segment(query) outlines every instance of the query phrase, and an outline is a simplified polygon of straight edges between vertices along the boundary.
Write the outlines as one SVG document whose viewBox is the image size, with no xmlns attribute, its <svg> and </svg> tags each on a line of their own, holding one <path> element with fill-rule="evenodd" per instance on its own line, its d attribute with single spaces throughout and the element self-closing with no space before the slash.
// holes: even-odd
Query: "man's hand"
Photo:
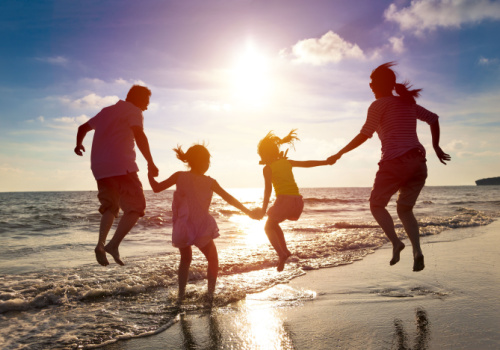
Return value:
<svg viewBox="0 0 500 350">
<path fill-rule="evenodd" d="M 159 169 L 152 163 L 148 163 L 148 176 L 157 177 L 159 174 Z"/>
<path fill-rule="evenodd" d="M 85 152 L 85 149 L 83 145 L 77 145 L 74 150 L 75 154 L 80 155 L 78 156 L 83 156 L 83 153 L 81 152 Z"/>
</svg>

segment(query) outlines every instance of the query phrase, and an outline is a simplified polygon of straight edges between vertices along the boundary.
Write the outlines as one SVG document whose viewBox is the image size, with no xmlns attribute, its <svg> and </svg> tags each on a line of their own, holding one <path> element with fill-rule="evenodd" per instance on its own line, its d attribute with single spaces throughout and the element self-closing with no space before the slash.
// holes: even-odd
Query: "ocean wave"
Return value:
<svg viewBox="0 0 500 350">
<path fill-rule="evenodd" d="M 455 201 L 448 203 L 451 205 L 468 205 L 468 206 L 476 204 L 476 205 L 479 204 L 491 206 L 500 206 L 500 201 L 496 200 L 489 200 L 491 201 L 485 200 L 481 201 L 473 200 L 470 200 L 466 201 Z"/>
<path fill-rule="evenodd" d="M 348 204 L 367 203 L 366 199 L 352 199 L 330 198 L 322 198 L 308 197 L 303 198 L 305 205 L 310 204 L 308 205 L 322 204 L 326 205 L 330 204 Z"/>
<path fill-rule="evenodd" d="M 127 256 L 127 264 L 124 268 L 113 264 L 105 268 L 96 264 L 68 267 L 61 259 L 61 268 L 34 273 L 0 274 L 0 338 L 5 340 L 3 346 L 8 349 L 27 348 L 52 348 L 54 343 L 60 349 L 93 348 L 122 339 L 143 336 L 166 329 L 175 322 L 179 309 L 175 308 L 179 254 L 173 249 L 165 252 L 133 257 Z M 216 289 L 215 306 L 222 306 L 242 299 L 249 295 L 286 282 L 311 270 L 350 264 L 373 252 L 389 241 L 370 215 L 366 199 L 370 190 L 332 189 L 321 192 L 317 190 L 304 191 L 306 205 L 303 217 L 297 222 L 284 222 L 283 227 L 292 254 L 282 274 L 276 271 L 277 255 L 268 242 L 258 243 L 252 241 L 254 232 L 245 232 L 227 218 L 242 213 L 228 206 L 216 197 L 211 208 L 223 232 L 216 242 L 219 251 L 220 271 Z M 76 193 L 74 204 L 61 222 L 73 220 L 72 231 L 66 228 L 55 230 L 53 224 L 45 223 L 45 233 L 54 232 L 54 239 L 36 240 L 37 245 L 27 246 L 17 237 L 38 233 L 30 229 L 37 222 L 27 214 L 28 229 L 15 227 L 11 246 L 6 245 L 0 253 L 26 250 L 24 254 L 12 254 L 8 257 L 20 258 L 32 251 L 30 262 L 38 255 L 34 249 L 45 249 L 51 256 L 61 250 L 70 251 L 58 238 L 72 232 L 89 240 L 70 243 L 93 254 L 92 249 L 98 230 L 100 216 L 96 211 L 95 193 L 90 193 L 86 207 L 80 210 L 82 193 Z M 457 200 L 432 195 L 424 198 L 421 215 L 417 214 L 422 236 L 436 235 L 445 230 L 490 224 L 498 215 L 498 201 L 487 201 L 480 203 L 461 201 L 462 195 L 454 196 Z M 129 244 L 157 245 L 161 240 L 168 241 L 169 237 L 165 228 L 171 226 L 171 194 L 148 196 L 148 211 L 127 238 Z M 203 309 L 206 290 L 206 260 L 198 250 L 194 249 L 183 311 L 189 312 Z M 434 292 L 423 290 L 400 291 L 395 290 L 379 290 L 380 295 L 399 297 Z M 290 302 L 313 297 L 283 290 L 283 301 Z M 393 212 L 398 236 L 406 239 L 406 233 Z M 44 195 L 42 204 L 30 205 L 42 215 L 44 202 L 55 195 Z M 46 218 L 53 223 L 57 218 L 57 211 L 51 210 Z M 9 223 L 8 216 L 5 211 L 0 221 Z M 460 203 L 451 208 L 447 201 Z M 353 191 L 352 200 L 347 200 L 349 191 Z M 260 203 L 247 201 L 249 207 Z M 12 215 L 17 212 L 6 207 Z M 487 207 L 485 212 L 477 209 Z"/>
</svg>

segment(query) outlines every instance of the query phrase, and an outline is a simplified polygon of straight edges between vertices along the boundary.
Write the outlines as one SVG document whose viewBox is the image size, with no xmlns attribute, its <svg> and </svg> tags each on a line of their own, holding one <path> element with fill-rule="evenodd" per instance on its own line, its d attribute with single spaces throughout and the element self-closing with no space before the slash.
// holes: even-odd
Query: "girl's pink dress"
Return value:
<svg viewBox="0 0 500 350">
<path fill-rule="evenodd" d="M 204 247 L 212 240 L 219 236 L 219 230 L 216 221 L 209 213 L 209 209 L 213 193 L 212 189 L 213 179 L 204 175 L 200 175 L 189 172 L 180 172 L 177 181 L 172 205 L 173 217 L 172 246 L 179 248 L 183 248 L 194 245 L 200 248 Z"/>
</svg>

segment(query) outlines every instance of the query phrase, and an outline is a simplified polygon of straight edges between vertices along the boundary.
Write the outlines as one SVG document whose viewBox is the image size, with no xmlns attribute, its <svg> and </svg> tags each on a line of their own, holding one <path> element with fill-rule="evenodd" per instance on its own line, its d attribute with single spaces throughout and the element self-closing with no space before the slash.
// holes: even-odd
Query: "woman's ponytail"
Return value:
<svg viewBox="0 0 500 350">
<path fill-rule="evenodd" d="M 411 86 L 412 87 L 408 81 L 405 81 L 403 84 L 399 83 L 395 83 L 395 90 L 398 95 L 406 101 L 411 104 L 416 104 L 416 100 L 420 95 L 420 91 L 422 91 L 422 89 L 411 89 Z"/>
</svg>

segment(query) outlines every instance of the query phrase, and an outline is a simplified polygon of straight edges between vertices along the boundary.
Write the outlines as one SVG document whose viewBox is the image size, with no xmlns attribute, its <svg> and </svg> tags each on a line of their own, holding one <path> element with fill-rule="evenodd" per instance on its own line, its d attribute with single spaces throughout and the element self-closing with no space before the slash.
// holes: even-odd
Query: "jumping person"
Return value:
<svg viewBox="0 0 500 350">
<path fill-rule="evenodd" d="M 333 164 L 344 154 L 351 151 L 361 145 L 377 131 L 382 144 L 382 156 L 375 179 L 370 198 L 370 207 L 372 214 L 391 242 L 393 247 L 393 255 L 389 265 L 395 265 L 400 259 L 400 253 L 405 247 L 404 243 L 399 239 L 396 233 L 393 220 L 386 207 L 391 197 L 398 191 L 397 208 L 397 213 L 409 238 L 412 245 L 414 262 L 413 271 L 420 271 L 424 269 L 424 257 L 420 246 L 419 227 L 413 212 L 413 208 L 427 178 L 427 170 L 425 154 L 425 149 L 419 141 L 416 133 L 417 119 L 421 120 L 430 125 L 433 148 L 440 162 L 450 161 L 451 157 L 443 151 L 439 145 L 440 133 L 440 127 L 437 115 L 418 105 L 415 100 L 420 94 L 421 89 L 411 89 L 411 85 L 407 82 L 401 84 L 396 82 L 396 75 L 391 68 L 396 62 L 388 62 L 378 67 L 372 71 L 370 85 L 376 100 L 369 106 L 367 119 L 359 134 L 340 151 L 327 159 Z M 393 95 L 394 90 L 398 96 Z"/>
</svg>

